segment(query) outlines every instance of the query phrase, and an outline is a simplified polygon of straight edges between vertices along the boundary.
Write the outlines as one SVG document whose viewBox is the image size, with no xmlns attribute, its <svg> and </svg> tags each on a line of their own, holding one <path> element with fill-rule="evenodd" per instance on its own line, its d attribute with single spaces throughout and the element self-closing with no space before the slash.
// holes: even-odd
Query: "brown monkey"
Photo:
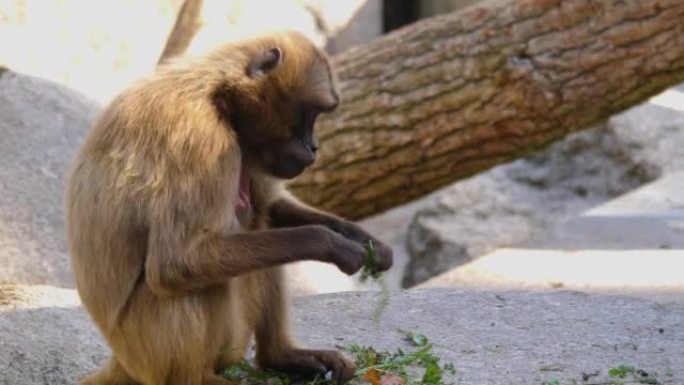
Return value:
<svg viewBox="0 0 684 385">
<path fill-rule="evenodd" d="M 299 174 L 314 161 L 317 147 L 312 131 L 317 114 L 333 110 L 338 103 L 327 58 L 303 36 L 289 32 L 225 46 L 204 57 L 174 62 L 158 68 L 157 73 L 120 94 L 104 111 L 88 135 L 73 165 L 67 197 L 68 236 L 77 286 L 81 299 L 114 353 L 105 368 L 87 377 L 81 384 L 230 384 L 214 374 L 220 369 L 243 358 L 250 336 L 256 336 L 256 360 L 261 366 L 303 375 L 329 372 L 341 383 L 353 376 L 353 365 L 338 352 L 300 349 L 293 342 L 288 327 L 282 264 L 302 260 L 317 260 L 335 264 L 343 273 L 352 274 L 362 268 L 364 253 L 362 243 L 372 239 L 379 248 L 378 270 L 388 269 L 392 263 L 391 250 L 355 224 L 308 207 L 287 195 L 279 184 Z"/>
</svg>

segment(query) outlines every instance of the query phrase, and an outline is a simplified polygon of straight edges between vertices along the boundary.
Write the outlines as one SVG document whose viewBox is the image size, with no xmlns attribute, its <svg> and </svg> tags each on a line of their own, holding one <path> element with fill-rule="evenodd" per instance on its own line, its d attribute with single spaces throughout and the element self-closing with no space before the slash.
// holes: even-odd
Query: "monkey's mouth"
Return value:
<svg viewBox="0 0 684 385">
<path fill-rule="evenodd" d="M 273 173 L 273 175 L 279 178 L 286 179 L 292 179 L 298 176 L 303 173 L 307 166 L 299 164 L 290 162 L 283 162 L 277 166 Z"/>
<path fill-rule="evenodd" d="M 248 172 L 243 166 L 240 173 L 238 191 L 237 199 L 235 205 L 235 211 L 238 216 L 243 215 L 248 212 L 251 208 L 251 179 Z"/>
</svg>

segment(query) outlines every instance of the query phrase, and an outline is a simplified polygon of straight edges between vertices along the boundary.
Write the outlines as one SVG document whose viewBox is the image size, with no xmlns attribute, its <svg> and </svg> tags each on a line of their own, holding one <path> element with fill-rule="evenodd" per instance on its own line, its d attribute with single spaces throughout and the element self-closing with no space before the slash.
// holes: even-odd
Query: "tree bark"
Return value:
<svg viewBox="0 0 684 385">
<path fill-rule="evenodd" d="M 336 113 L 322 117 L 317 126 L 317 135 L 321 143 L 320 157 L 312 168 L 288 185 L 294 193 L 308 203 L 350 218 L 359 219 L 410 201 L 458 180 L 523 155 L 575 131 L 592 126 L 684 79 L 684 2 L 680 0 L 509 0 L 481 4 L 458 13 L 427 19 L 385 36 L 370 44 L 344 53 L 333 59 L 343 101 Z"/>
<path fill-rule="evenodd" d="M 307 203 L 353 219 L 360 219 L 408 202 L 456 181 L 526 154 L 570 133 L 596 124 L 684 79 L 684 0 L 504 0 L 480 3 L 463 11 L 424 20 L 389 34 L 371 43 L 336 56 L 333 61 L 343 101 L 335 114 L 322 116 L 316 128 L 321 146 L 318 160 L 310 170 L 289 184 L 290 189 Z M 161 60 L 184 52 L 200 24 L 199 15 L 200 0 L 186 0 Z"/>
</svg>

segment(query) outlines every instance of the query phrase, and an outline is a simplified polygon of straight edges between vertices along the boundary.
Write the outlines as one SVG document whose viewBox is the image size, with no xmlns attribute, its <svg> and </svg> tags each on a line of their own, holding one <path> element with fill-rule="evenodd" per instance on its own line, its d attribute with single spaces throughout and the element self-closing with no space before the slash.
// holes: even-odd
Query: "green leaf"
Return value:
<svg viewBox="0 0 684 385">
<path fill-rule="evenodd" d="M 418 333 L 408 332 L 407 335 L 408 339 L 413 342 L 414 345 L 417 346 L 422 347 L 427 345 L 428 344 L 428 340 L 426 336 L 420 333 Z"/>
<path fill-rule="evenodd" d="M 380 351 L 370 346 L 351 344 L 341 348 L 353 356 L 357 369 L 354 377 L 348 385 L 369 385 L 363 379 L 364 374 L 371 370 L 377 373 L 390 384 L 399 384 L 402 380 L 404 385 L 445 385 L 443 378 L 443 372 L 456 373 L 453 364 L 445 364 L 442 368 L 439 364 L 440 359 L 431 352 L 433 346 L 427 342 L 427 338 L 421 335 L 426 344 L 414 351 L 403 351 L 398 348 L 396 352 Z M 249 361 L 244 360 L 221 371 L 220 375 L 227 379 L 243 385 L 337 385 L 335 381 L 324 376 L 317 376 L 311 379 L 293 378 L 285 374 L 270 370 L 260 369 L 252 366 Z"/>
<path fill-rule="evenodd" d="M 633 373 L 635 371 L 634 367 L 629 366 L 625 365 L 617 365 L 619 366 L 609 369 L 608 374 L 612 377 L 625 378 L 628 374 Z"/>
<path fill-rule="evenodd" d="M 440 385 L 442 378 L 442 370 L 439 366 L 436 361 L 432 361 L 427 364 L 422 380 L 422 385 Z"/>
<path fill-rule="evenodd" d="M 244 372 L 239 364 L 235 364 L 230 366 L 226 368 L 221 372 L 221 376 L 229 380 L 237 381 L 237 380 L 241 379 L 242 375 L 244 374 Z"/>
<path fill-rule="evenodd" d="M 377 253 L 373 244 L 372 240 L 369 240 L 364 246 L 366 253 L 364 260 L 364 264 L 359 280 L 364 283 L 369 277 L 376 280 L 380 277 L 380 272 L 376 271 L 375 267 L 379 258 L 378 259 Z"/>
<path fill-rule="evenodd" d="M 448 363 L 443 366 L 443 368 L 444 370 L 453 375 L 455 375 L 456 371 L 456 369 L 453 363 Z"/>
</svg>

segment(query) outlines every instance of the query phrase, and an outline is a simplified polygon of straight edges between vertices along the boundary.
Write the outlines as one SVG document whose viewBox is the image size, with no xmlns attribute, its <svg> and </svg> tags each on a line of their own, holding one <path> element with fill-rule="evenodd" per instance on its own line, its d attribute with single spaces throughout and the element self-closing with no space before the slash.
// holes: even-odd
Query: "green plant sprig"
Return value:
<svg viewBox="0 0 684 385">
<path fill-rule="evenodd" d="M 377 322 L 379 321 L 383 313 L 389 304 L 390 300 L 390 291 L 385 281 L 381 276 L 381 272 L 377 271 L 376 268 L 379 258 L 372 240 L 369 240 L 364 246 L 366 253 L 364 260 L 364 264 L 359 279 L 361 283 L 365 282 L 370 278 L 380 285 L 382 292 L 373 314 L 373 319 Z"/>
<path fill-rule="evenodd" d="M 381 273 L 375 268 L 379 259 L 372 240 L 369 240 L 364 246 L 366 253 L 364 260 L 364 264 L 361 273 L 359 277 L 360 282 L 364 282 L 371 278 L 374 280 L 378 280 Z"/>
<path fill-rule="evenodd" d="M 393 353 L 386 351 L 379 351 L 372 347 L 352 344 L 340 348 L 353 356 L 357 369 L 349 385 L 367 385 L 368 381 L 363 377 L 371 370 L 383 375 L 388 374 L 399 377 L 404 385 L 446 385 L 443 378 L 445 372 L 454 375 L 456 371 L 453 365 L 449 363 L 443 365 L 439 364 L 440 359 L 431 352 L 433 347 L 422 334 L 412 334 L 406 336 L 420 349 L 410 352 L 406 352 L 400 349 Z M 230 381 L 238 381 L 244 385 L 337 385 L 333 380 L 320 376 L 308 381 L 303 381 L 275 371 L 258 369 L 252 366 L 248 361 L 244 360 L 227 368 L 219 374 Z M 418 339 L 410 336 L 421 336 Z M 420 346 L 416 341 L 425 344 Z"/>
</svg>

